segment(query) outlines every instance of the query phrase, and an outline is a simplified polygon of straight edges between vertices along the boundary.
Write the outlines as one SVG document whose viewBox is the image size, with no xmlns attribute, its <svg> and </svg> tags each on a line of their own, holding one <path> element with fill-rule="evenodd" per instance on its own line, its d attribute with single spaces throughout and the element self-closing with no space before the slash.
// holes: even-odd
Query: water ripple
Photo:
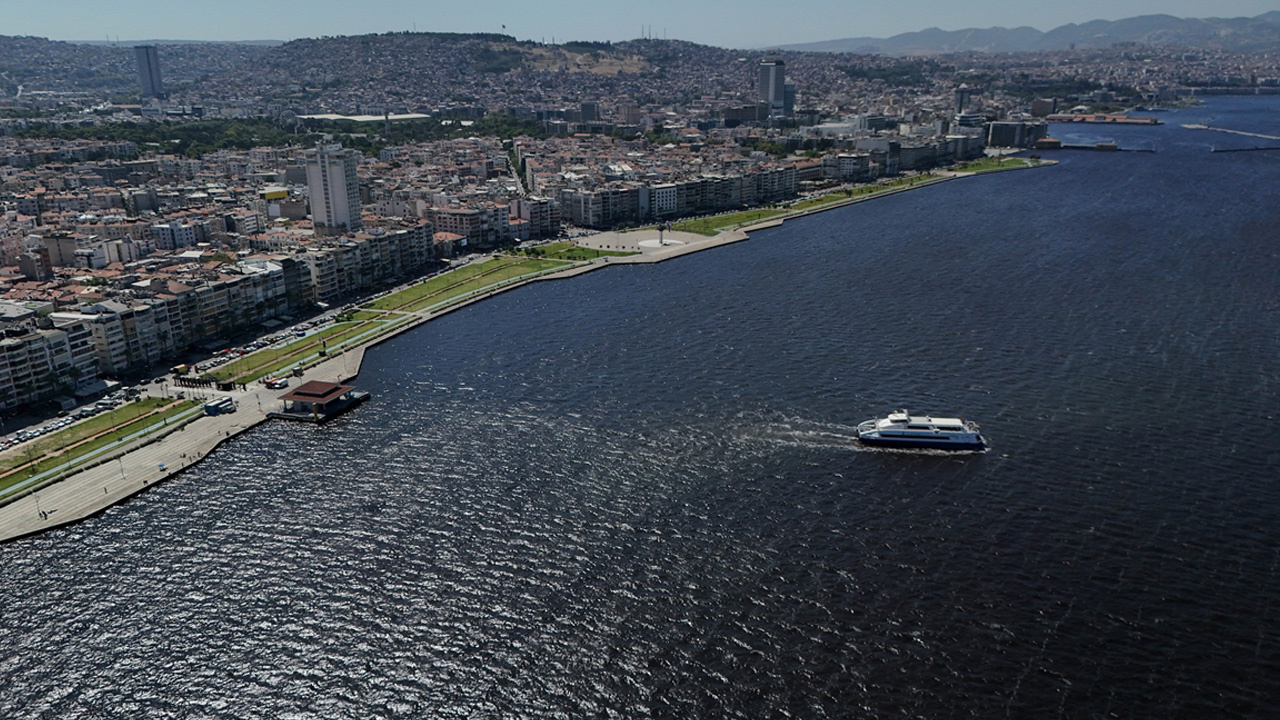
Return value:
<svg viewBox="0 0 1280 720">
<path fill-rule="evenodd" d="M 1158 154 L 1064 154 L 1057 170 L 962 181 L 788 224 L 735 246 L 653 267 L 616 269 L 511 293 L 449 316 L 372 351 L 359 382 L 376 400 L 322 429 L 264 425 L 163 486 L 84 524 L 0 547 L 0 717 L 382 718 L 637 717 L 1268 717 L 1280 674 L 1275 597 L 1280 596 L 1280 445 L 1267 434 L 1278 401 L 1275 205 L 1246 191 L 1278 184 L 1280 166 L 1249 153 L 1201 157 L 1192 132 L 1174 123 L 1122 131 L 1151 136 Z M 899 406 L 977 418 L 993 448 L 978 454 L 868 452 L 855 441 L 856 422 Z M 1267 118 L 1234 99 L 1213 110 L 1221 123 L 1235 107 L 1262 132 Z"/>
</svg>

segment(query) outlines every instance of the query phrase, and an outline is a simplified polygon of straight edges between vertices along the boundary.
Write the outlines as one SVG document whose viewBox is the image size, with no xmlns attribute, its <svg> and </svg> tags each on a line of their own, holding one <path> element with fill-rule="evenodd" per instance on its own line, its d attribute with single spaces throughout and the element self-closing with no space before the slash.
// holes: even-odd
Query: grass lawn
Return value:
<svg viewBox="0 0 1280 720">
<path fill-rule="evenodd" d="M 436 294 L 455 284 L 462 282 L 504 266 L 518 264 L 522 260 L 512 257 L 501 257 L 481 263 L 473 263 L 435 276 L 422 283 L 417 284 L 399 292 L 379 299 L 362 307 L 369 310 L 384 310 L 407 309 L 406 306 L 424 297 Z"/>
<path fill-rule="evenodd" d="M 336 352 L 343 342 L 381 332 L 402 321 L 402 317 L 388 315 L 384 310 L 414 311 L 518 277 L 568 265 L 562 260 L 506 256 L 479 263 L 471 264 L 431 278 L 424 282 L 367 304 L 352 314 L 352 321 L 337 323 L 278 348 L 266 348 L 238 359 L 208 373 L 213 379 L 251 382 L 275 374 L 317 353 L 323 347 Z"/>
<path fill-rule="evenodd" d="M 794 203 L 791 207 L 792 210 L 806 210 L 827 205 L 846 200 L 852 197 L 852 193 L 845 195 L 844 193 L 836 192 L 819 197 L 808 199 Z"/>
<path fill-rule="evenodd" d="M 410 311 L 415 311 L 452 300 L 471 293 L 495 286 L 510 280 L 548 270 L 566 267 L 570 264 L 562 260 L 544 259 L 526 259 L 511 263 L 502 263 L 500 258 L 478 266 L 482 268 L 492 268 L 482 273 L 474 273 L 465 278 L 454 278 L 452 283 L 437 287 L 434 293 L 421 295 L 418 300 L 402 309 Z"/>
<path fill-rule="evenodd" d="M 763 208 L 722 215 L 677 222 L 673 226 L 674 230 L 697 233 L 708 236 L 715 236 L 721 229 L 734 226 L 750 224 L 785 214 L 786 210 L 774 208 Z"/>
<path fill-rule="evenodd" d="M 246 383 L 273 375 L 314 355 L 323 347 L 336 353 L 344 342 L 382 332 L 407 319 L 403 316 L 392 315 L 380 311 L 393 309 L 414 311 L 522 276 L 568 265 L 565 261 L 555 259 L 525 258 L 518 256 L 504 256 L 482 263 L 471 264 L 431 278 L 424 282 L 370 303 L 353 313 L 351 321 L 337 323 L 278 348 L 265 348 L 206 373 L 217 380 L 233 380 Z M 565 248 L 556 251 L 571 250 L 573 246 L 565 242 Z"/>
<path fill-rule="evenodd" d="M 928 175 L 919 175 L 908 177 L 899 178 L 888 182 L 861 186 L 843 191 L 838 191 L 819 197 L 796 202 L 791 206 L 791 210 L 805 210 L 847 200 L 863 198 L 874 195 L 916 185 L 939 181 L 940 177 Z"/>
<path fill-rule="evenodd" d="M 254 382 L 264 377 L 270 377 L 278 374 L 283 370 L 293 365 L 304 358 L 305 354 L 300 354 L 287 356 L 281 355 L 276 359 L 261 358 L 268 363 L 260 366 L 247 374 L 243 375 L 239 381 L 246 384 Z M 306 355 L 311 354 L 307 351 Z"/>
<path fill-rule="evenodd" d="M 1024 158 L 1001 158 L 991 157 L 956 166 L 956 170 L 964 172 L 986 172 L 996 170 L 1031 167 L 1035 164 L 1032 160 Z"/>
<path fill-rule="evenodd" d="M 937 176 L 920 175 L 898 178 L 884 183 L 870 184 L 809 199 L 799 201 L 787 207 L 779 208 L 762 208 L 724 215 L 701 218 L 677 222 L 673 227 L 678 230 L 713 236 L 723 229 L 736 226 L 746 225 L 795 212 L 908 187 L 919 184 L 939 181 Z"/>
<path fill-rule="evenodd" d="M 154 415 L 147 414 L 158 408 L 175 401 L 167 398 L 148 398 L 118 408 L 34 441 L 29 441 L 7 451 L 0 460 L 0 491 L 29 477 L 65 464 L 113 442 L 119 437 L 125 437 L 196 407 L 200 404 L 195 400 L 180 401 L 175 406 Z M 33 468 L 15 469 L 35 458 L 41 458 Z M 96 438 L 83 442 L 88 438 L 99 434 Z"/>
<path fill-rule="evenodd" d="M 337 323 L 317 332 L 294 341 L 281 348 L 266 348 L 247 355 L 207 373 L 218 381 L 235 379 L 239 382 L 248 383 L 270 375 L 315 353 L 322 347 L 331 346 L 335 348 L 344 340 L 372 331 L 380 325 L 377 319 L 388 319 L 385 313 L 368 313 L 372 319 L 360 321 Z"/>
<path fill-rule="evenodd" d="M 598 250 L 591 248 L 580 247 L 570 242 L 559 242 L 531 249 L 540 257 L 572 261 L 583 261 L 608 256 L 620 257 L 639 254 L 635 252 Z"/>
</svg>

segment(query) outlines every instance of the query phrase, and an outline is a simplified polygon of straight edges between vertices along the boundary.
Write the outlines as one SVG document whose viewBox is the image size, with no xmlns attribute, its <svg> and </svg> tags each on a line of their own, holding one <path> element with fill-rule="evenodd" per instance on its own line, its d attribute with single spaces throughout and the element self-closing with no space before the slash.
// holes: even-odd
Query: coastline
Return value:
<svg viewBox="0 0 1280 720">
<path fill-rule="evenodd" d="M 224 443 L 267 420 L 282 392 L 256 384 L 245 390 L 220 393 L 235 400 L 237 411 L 223 415 L 204 416 L 157 437 L 141 439 L 112 457 L 24 495 L 0 506 L 0 544 L 84 521 L 147 490 L 197 464 Z M 931 180 L 790 212 L 708 236 L 690 232 L 647 230 L 602 233 L 577 239 L 578 246 L 607 250 L 631 250 L 635 255 L 597 258 L 566 268 L 502 284 L 436 310 L 411 312 L 413 318 L 362 344 L 328 358 L 306 369 L 297 382 L 318 381 L 346 383 L 358 376 L 366 350 L 398 336 L 430 320 L 482 300 L 534 282 L 565 279 L 611 266 L 654 263 L 747 240 L 750 232 L 782 225 L 785 221 L 987 172 L 946 172 Z M 1042 167 L 1056 163 L 1048 160 L 1032 167 L 1000 169 L 996 172 Z"/>
</svg>

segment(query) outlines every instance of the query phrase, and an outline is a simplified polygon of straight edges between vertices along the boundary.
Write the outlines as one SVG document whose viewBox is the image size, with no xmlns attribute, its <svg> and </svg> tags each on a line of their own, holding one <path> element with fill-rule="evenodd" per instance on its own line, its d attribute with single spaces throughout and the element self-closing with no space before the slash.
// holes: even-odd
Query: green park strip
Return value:
<svg viewBox="0 0 1280 720">
<path fill-rule="evenodd" d="M 692 232 L 708 236 L 713 236 L 726 229 L 738 228 L 772 219 L 784 219 L 795 214 L 827 207 L 833 207 L 842 204 L 904 189 L 939 182 L 948 178 L 929 174 L 898 178 L 888 181 L 839 190 L 819 197 L 797 201 L 788 205 L 751 210 L 678 222 L 673 225 L 674 230 Z"/>
<path fill-rule="evenodd" d="M 76 461 L 102 448 L 125 438 L 151 430 L 147 434 L 163 429 L 168 421 L 199 406 L 198 402 L 191 400 L 181 401 L 159 412 L 154 411 L 175 401 L 167 398 L 148 398 L 117 409 L 43 438 L 12 449 L 0 459 L 0 494 L 12 486 L 29 478 Z"/>
<path fill-rule="evenodd" d="M 510 264 L 499 264 L 501 260 L 495 260 L 482 264 L 481 267 L 493 265 L 494 269 L 450 285 L 433 294 L 424 296 L 402 309 L 409 311 L 417 311 L 425 309 L 445 306 L 469 296 L 506 284 L 516 279 L 571 266 L 570 262 L 545 259 L 529 259 Z"/>
<path fill-rule="evenodd" d="M 358 323 L 379 320 L 384 320 L 388 319 L 387 313 L 368 310 L 359 310 L 350 313 L 350 320 Z"/>
<path fill-rule="evenodd" d="M 510 256 L 504 256 L 479 263 L 473 263 L 430 278 L 427 280 L 363 306 L 364 310 L 395 310 L 412 311 L 443 302 L 488 286 L 495 285 L 511 278 L 542 271 L 554 267 L 565 267 L 568 263 L 554 260 L 526 259 Z"/>
<path fill-rule="evenodd" d="M 338 323 L 281 347 L 264 348 L 209 372 L 207 376 L 220 381 L 253 382 L 279 373 L 318 357 L 322 350 L 328 353 L 339 352 L 354 343 L 363 343 L 385 333 L 409 319 L 383 311 L 395 310 L 412 312 L 439 305 L 447 305 L 450 301 L 507 283 L 515 279 L 569 266 L 568 261 L 546 258 L 523 258 L 516 256 L 504 256 L 481 263 L 474 263 L 431 278 L 426 281 L 370 303 L 349 314 L 351 321 Z M 574 246 L 564 242 L 557 252 L 570 252 Z M 629 253 L 606 253 L 616 255 Z"/>
<path fill-rule="evenodd" d="M 775 208 L 762 208 L 739 212 L 678 222 L 673 225 L 673 230 L 697 233 L 708 236 L 714 236 L 724 229 L 749 225 L 780 216 L 786 214 L 786 210 Z"/>
<path fill-rule="evenodd" d="M 956 171 L 977 173 L 1001 170 L 1023 169 L 1041 164 L 1037 158 L 1026 158 L 1016 157 L 1004 158 L 992 157 L 963 164 L 955 168 Z"/>
<path fill-rule="evenodd" d="M 346 332 L 332 337 L 324 346 L 326 354 L 334 354 L 345 350 L 352 346 L 362 344 L 388 332 L 400 325 L 411 320 L 409 316 L 400 316 L 385 322 L 369 322 L 355 325 Z M 286 356 L 282 355 L 246 374 L 240 375 L 236 382 L 251 383 L 264 378 L 285 374 L 300 364 L 306 365 L 309 361 L 320 359 L 321 346 L 311 345 Z"/>
<path fill-rule="evenodd" d="M 587 261 L 603 257 L 621 257 L 639 254 L 635 252 L 602 250 L 591 248 L 581 247 L 569 242 L 559 242 L 518 251 L 514 256 L 518 257 L 522 254 L 535 257 L 571 261 Z"/>
<path fill-rule="evenodd" d="M 334 350 L 351 338 L 381 329 L 389 318 L 383 313 L 370 313 L 372 319 L 359 321 L 338 323 L 281 347 L 264 348 L 211 371 L 206 374 L 216 380 L 248 383 L 266 377 L 319 353 L 321 349 Z"/>
<path fill-rule="evenodd" d="M 416 284 L 405 289 L 362 306 L 365 310 L 407 310 L 409 305 L 423 298 L 442 294 L 454 286 L 503 267 L 518 264 L 522 261 L 513 257 L 500 257 L 485 262 L 469 264 L 432 277 L 423 282 Z"/>
<path fill-rule="evenodd" d="M 402 310 L 408 305 L 422 298 L 442 292 L 455 284 L 472 278 L 486 271 L 486 267 L 496 263 L 514 264 L 517 260 L 509 258 L 467 265 L 429 278 L 424 282 L 419 283 L 405 289 L 362 306 L 363 310 Z"/>
<path fill-rule="evenodd" d="M 214 380 L 247 383 L 278 374 L 319 357 L 322 350 L 326 353 L 338 352 L 352 345 L 366 342 L 393 329 L 410 318 L 383 310 L 415 311 L 439 305 L 446 305 L 451 301 L 504 284 L 515 279 L 569 266 L 569 262 L 557 259 L 504 256 L 481 263 L 476 263 L 431 278 L 424 282 L 373 302 L 347 315 L 351 321 L 338 323 L 281 347 L 266 348 L 242 357 L 205 374 Z M 560 253 L 572 252 L 574 245 L 563 243 L 553 251 Z M 599 253 L 613 255 L 623 255 L 632 253 Z"/>
</svg>

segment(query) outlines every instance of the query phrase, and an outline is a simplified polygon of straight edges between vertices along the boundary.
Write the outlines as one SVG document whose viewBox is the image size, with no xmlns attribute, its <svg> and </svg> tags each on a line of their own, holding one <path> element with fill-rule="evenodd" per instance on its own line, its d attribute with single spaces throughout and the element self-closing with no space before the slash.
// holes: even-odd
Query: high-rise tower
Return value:
<svg viewBox="0 0 1280 720">
<path fill-rule="evenodd" d="M 163 98 L 165 95 L 162 82 L 157 47 L 149 46 L 134 46 L 137 61 L 139 80 L 143 97 Z"/>
<path fill-rule="evenodd" d="M 761 103 L 768 103 L 770 110 L 770 115 L 784 115 L 785 97 L 785 63 L 779 59 L 765 59 L 760 62 L 759 73 L 759 99 Z"/>
<path fill-rule="evenodd" d="M 316 148 L 305 152 L 306 171 L 312 217 L 318 234 L 337 234 L 361 229 L 359 194 L 357 174 L 358 154 L 355 150 L 344 149 L 338 144 L 318 144 Z"/>
</svg>

